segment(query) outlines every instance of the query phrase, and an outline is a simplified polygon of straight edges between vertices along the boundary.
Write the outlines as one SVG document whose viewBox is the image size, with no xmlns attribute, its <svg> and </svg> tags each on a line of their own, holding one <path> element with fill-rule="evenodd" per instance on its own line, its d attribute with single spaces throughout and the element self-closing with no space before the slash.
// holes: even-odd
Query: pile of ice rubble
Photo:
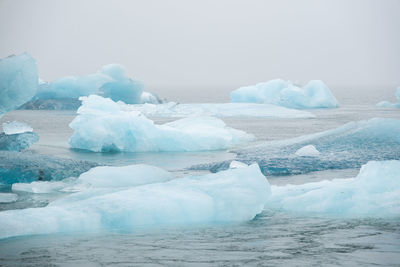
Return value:
<svg viewBox="0 0 400 267">
<path fill-rule="evenodd" d="M 395 95 L 398 101 L 397 103 L 392 103 L 388 101 L 382 101 L 378 103 L 377 104 L 378 107 L 393 108 L 400 108 L 400 87 L 398 87 L 396 92 Z"/>
<path fill-rule="evenodd" d="M 157 151 L 194 151 L 219 150 L 227 148 L 254 140 L 254 136 L 241 131 L 226 126 L 222 120 L 212 117 L 194 117 L 182 119 L 161 125 L 153 124 L 155 123 L 137 111 L 133 111 L 129 110 L 129 106 L 122 103 L 116 103 L 110 99 L 95 95 L 87 97 L 82 97 L 82 106 L 77 110 L 78 116 L 71 122 L 70 127 L 75 130 L 69 142 L 72 148 L 83 149 L 98 152 L 123 151 L 134 152 Z"/>
<path fill-rule="evenodd" d="M 388 161 L 376 162 L 372 161 L 363 166 L 357 178 L 339 179 L 299 185 L 270 186 L 267 179 L 263 176 L 257 164 L 247 165 L 236 161 L 230 169 L 219 173 L 177 178 L 171 173 L 153 166 L 145 165 L 134 165 L 122 167 L 97 167 L 82 174 L 76 179 L 69 179 L 58 182 L 34 182 L 30 184 L 13 184 L 14 194 L 23 191 L 35 193 L 48 193 L 56 191 L 75 192 L 51 202 L 47 207 L 4 211 L 0 212 L 0 238 L 23 235 L 65 232 L 93 232 L 114 230 L 133 231 L 138 228 L 172 224 L 177 225 L 182 224 L 236 222 L 251 220 L 265 209 L 270 210 L 300 213 L 308 213 L 331 216 L 357 217 L 362 216 L 400 216 L 400 161 Z M 12 195 L 2 196 L 11 200 Z"/>
<path fill-rule="evenodd" d="M 231 101 L 236 102 L 263 103 L 283 106 L 289 108 L 301 109 L 320 108 L 335 108 L 339 106 L 339 104 L 337 100 L 326 85 L 321 80 L 313 80 L 311 81 L 303 87 L 298 86 L 289 81 L 285 81 L 280 79 L 270 80 L 270 81 L 250 86 L 241 87 L 231 92 Z"/>
</svg>

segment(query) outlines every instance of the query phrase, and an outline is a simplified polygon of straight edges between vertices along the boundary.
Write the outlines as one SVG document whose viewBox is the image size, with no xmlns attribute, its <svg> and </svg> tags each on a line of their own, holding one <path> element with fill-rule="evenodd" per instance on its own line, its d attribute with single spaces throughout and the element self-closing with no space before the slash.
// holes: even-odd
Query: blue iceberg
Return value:
<svg viewBox="0 0 400 267">
<path fill-rule="evenodd" d="M 247 163 L 257 162 L 265 175 L 287 175 L 300 174 L 331 169 L 340 169 L 357 168 L 371 160 L 396 160 L 400 158 L 400 120 L 387 118 L 375 118 L 368 120 L 348 123 L 338 128 L 318 133 L 287 140 L 269 142 L 259 145 L 254 145 L 248 148 L 234 151 L 237 155 L 236 160 Z M 201 165 L 190 167 L 193 169 L 206 169 L 214 172 L 229 168 L 230 161 L 216 163 Z M 300 153 L 302 148 L 313 145 L 313 148 L 308 147 L 306 153 Z"/>
<path fill-rule="evenodd" d="M 398 101 L 397 103 L 392 103 L 388 101 L 382 101 L 376 104 L 378 107 L 391 108 L 400 108 L 400 87 L 398 87 L 396 92 L 395 95 Z"/>
<path fill-rule="evenodd" d="M 159 103 L 160 101 L 156 95 L 148 92 L 142 91 L 144 87 L 142 83 L 126 76 L 124 67 L 117 64 L 104 65 L 98 73 L 82 76 L 70 76 L 61 78 L 49 83 L 42 81 L 40 82 L 37 93 L 33 99 L 22 108 L 29 109 L 76 109 L 79 105 L 79 97 L 95 94 L 110 98 L 116 101 L 122 101 L 129 104 L 148 103 Z"/>
<path fill-rule="evenodd" d="M 39 136 L 37 133 L 33 132 L 26 132 L 22 133 L 10 134 L 0 133 L 0 150 L 19 151 L 21 151 L 28 148 L 39 140 Z"/>
<path fill-rule="evenodd" d="M 322 108 L 335 108 L 339 106 L 339 104 L 337 100 L 326 85 L 321 80 L 313 80 L 303 87 L 298 86 L 289 81 L 285 81 L 280 79 L 276 79 L 264 83 L 260 83 L 255 85 L 242 87 L 235 90 L 230 93 L 232 103 L 233 102 L 245 102 L 270 104 L 282 106 L 289 108 L 301 109 Z"/>
<path fill-rule="evenodd" d="M 137 185 L 127 185 L 125 180 L 121 182 L 123 187 L 103 188 L 89 188 L 80 192 L 71 194 L 52 202 L 47 207 L 4 211 L 0 212 L 0 238 L 25 235 L 67 232 L 97 232 L 115 230 L 134 231 L 144 227 L 158 227 L 162 225 L 187 225 L 199 223 L 241 222 L 251 220 L 263 210 L 264 205 L 270 195 L 270 186 L 256 164 L 248 167 L 233 169 L 214 174 L 209 174 L 201 176 L 190 176 L 170 180 L 162 175 L 157 182 L 157 178 L 162 170 L 153 172 L 146 177 L 151 178 L 150 183 Z M 138 172 L 129 171 L 126 175 L 133 181 L 137 179 L 142 180 L 143 170 L 139 168 Z M 107 178 L 112 180 L 116 177 L 111 170 Z M 92 176 L 91 181 L 96 184 L 96 177 Z"/>
<path fill-rule="evenodd" d="M 70 177 L 76 177 L 94 167 L 98 165 L 98 164 L 91 162 L 68 159 L 61 158 L 33 153 L 29 151 L 24 152 L 8 151 L 0 151 L 0 184 L 10 185 L 14 183 L 29 183 L 35 181 L 42 181 L 61 180 Z"/>
<path fill-rule="evenodd" d="M 254 136 L 246 133 L 226 126 L 222 120 L 212 117 L 193 117 L 179 120 L 161 125 L 157 125 L 151 120 L 147 118 L 137 111 L 133 111 L 129 110 L 130 106 L 121 102 L 117 103 L 109 99 L 94 95 L 87 97 L 82 97 L 83 104 L 78 110 L 78 116 L 71 122 L 70 127 L 75 130 L 69 142 L 72 148 L 88 150 L 96 152 L 126 151 L 131 152 L 160 151 L 195 151 L 218 150 L 226 149 L 230 147 L 248 142 L 254 139 Z"/>
<path fill-rule="evenodd" d="M 299 185 L 273 186 L 270 188 L 272 193 L 266 204 L 267 209 L 290 211 L 296 213 L 320 214 L 344 217 L 396 217 L 400 216 L 400 161 L 371 161 L 362 167 L 357 177 L 345 179 L 337 179 Z"/>
<path fill-rule="evenodd" d="M 35 61 L 29 54 L 25 53 L 17 56 L 13 55 L 6 58 L 0 59 L 0 117 L 7 112 L 15 109 L 31 99 L 36 93 L 38 85 L 38 73 Z"/>
</svg>

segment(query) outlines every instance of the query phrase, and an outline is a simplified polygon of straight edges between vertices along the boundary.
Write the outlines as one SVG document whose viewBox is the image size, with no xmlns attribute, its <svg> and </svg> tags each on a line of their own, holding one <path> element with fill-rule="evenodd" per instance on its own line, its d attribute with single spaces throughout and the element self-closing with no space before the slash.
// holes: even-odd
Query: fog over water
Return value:
<svg viewBox="0 0 400 267">
<path fill-rule="evenodd" d="M 129 74 L 145 83 L 147 89 L 171 100 L 185 102 L 228 101 L 230 91 L 238 87 L 277 78 L 281 78 L 304 83 L 311 79 L 321 79 L 327 84 L 342 103 L 360 102 L 372 104 L 382 100 L 394 100 L 395 87 L 400 86 L 400 0 L 349 0 L 263 1 L 259 0 L 241 1 L 186 1 L 180 0 L 118 1 L 55 1 L 49 0 L 27 1 L 0 0 L 0 57 L 27 51 L 37 60 L 40 75 L 45 81 L 68 75 L 81 75 L 95 72 L 107 63 L 119 63 L 125 66 Z M 361 95 L 361 99 L 355 100 L 357 95 Z"/>
</svg>

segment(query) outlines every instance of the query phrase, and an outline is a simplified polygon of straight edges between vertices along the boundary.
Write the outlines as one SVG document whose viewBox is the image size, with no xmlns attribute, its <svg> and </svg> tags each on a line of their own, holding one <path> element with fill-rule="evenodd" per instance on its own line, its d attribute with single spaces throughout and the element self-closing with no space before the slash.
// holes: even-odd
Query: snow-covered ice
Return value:
<svg viewBox="0 0 400 267">
<path fill-rule="evenodd" d="M 70 146 L 73 148 L 83 149 L 98 152 L 121 151 L 135 152 L 154 151 L 196 151 L 217 150 L 226 149 L 253 140 L 254 136 L 246 133 L 226 126 L 222 120 L 212 117 L 193 117 L 182 119 L 161 125 L 153 124 L 155 123 L 137 111 L 130 111 L 126 109 L 126 105 L 114 102 L 110 99 L 95 95 L 87 97 L 82 97 L 82 105 L 78 110 L 78 116 L 71 122 L 70 127 L 75 130 L 70 140 Z"/>
<path fill-rule="evenodd" d="M 314 118 L 315 115 L 307 111 L 296 110 L 269 104 L 247 103 L 199 103 L 181 104 L 173 102 L 161 104 L 153 104 L 133 105 L 125 107 L 126 109 L 140 111 L 146 116 L 159 117 L 178 117 L 201 116 L 232 117 L 256 117 L 279 118 Z"/>
<path fill-rule="evenodd" d="M 395 95 L 398 101 L 397 103 L 392 103 L 388 101 L 382 101 L 376 104 L 378 107 L 391 108 L 400 108 L 400 87 L 398 87 L 396 92 Z"/>
<path fill-rule="evenodd" d="M 36 93 L 38 85 L 38 73 L 35 60 L 27 53 L 22 54 L 17 56 L 13 55 L 2 59 L 0 59 L 0 117 L 6 113 L 17 108 L 32 98 Z"/>
<path fill-rule="evenodd" d="M 400 161 L 371 161 L 362 167 L 357 177 L 346 179 L 337 179 L 299 185 L 273 186 L 271 188 L 272 195 L 268 200 L 266 204 L 266 208 L 283 210 L 298 213 L 328 214 L 343 217 L 353 217 L 366 216 L 375 217 L 394 216 L 396 217 L 400 215 Z"/>
<path fill-rule="evenodd" d="M 2 125 L 3 131 L 6 135 L 17 134 L 28 132 L 32 132 L 33 130 L 33 128 L 27 124 L 22 122 L 14 121 L 10 122 L 4 122 Z"/>
<path fill-rule="evenodd" d="M 57 107 L 62 108 L 65 101 L 69 104 L 65 107 L 70 107 L 72 99 L 77 99 L 81 96 L 87 96 L 93 94 L 101 95 L 105 97 L 109 97 L 115 101 L 123 101 L 129 104 L 134 104 L 150 102 L 151 103 L 159 103 L 159 100 L 157 96 L 151 93 L 143 91 L 144 85 L 140 82 L 129 77 L 125 73 L 125 69 L 123 66 L 116 64 L 110 64 L 105 66 L 97 73 L 84 76 L 70 76 L 61 78 L 49 83 L 45 82 L 41 82 L 38 91 L 33 100 L 37 101 L 38 100 L 56 99 L 61 101 L 62 103 L 54 102 L 55 108 Z M 36 107 L 37 105 L 29 105 L 25 107 Z M 46 101 L 45 105 L 50 105 Z"/>
<path fill-rule="evenodd" d="M 278 105 L 290 108 L 302 109 L 319 108 L 335 108 L 339 106 L 339 104 L 337 100 L 326 85 L 321 80 L 311 80 L 303 87 L 298 86 L 289 81 L 286 81 L 279 79 L 278 79 L 250 86 L 241 87 L 231 92 L 231 101 L 236 102 L 264 103 Z"/>
<path fill-rule="evenodd" d="M 0 238 L 23 235 L 57 233 L 62 232 L 95 232 L 113 230 L 133 231 L 141 227 L 156 227 L 160 225 L 182 225 L 202 223 L 238 222 L 251 220 L 261 212 L 270 194 L 270 187 L 266 178 L 262 175 L 258 166 L 254 164 L 245 168 L 239 168 L 201 176 L 190 176 L 162 182 L 118 188 L 89 188 L 84 191 L 63 197 L 51 203 L 46 207 L 17 210 L 9 210 L 0 212 Z M 138 173 L 131 172 L 132 180 L 139 174 L 139 181 L 143 171 L 139 169 Z M 109 179 L 114 179 L 112 172 Z"/>
<path fill-rule="evenodd" d="M 316 149 L 314 145 L 307 145 L 297 150 L 295 153 L 298 156 L 302 156 L 315 157 L 320 155 L 320 152 Z"/>
<path fill-rule="evenodd" d="M 18 200 L 18 195 L 13 193 L 0 193 L 0 203 L 9 203 L 14 202 Z"/>
</svg>

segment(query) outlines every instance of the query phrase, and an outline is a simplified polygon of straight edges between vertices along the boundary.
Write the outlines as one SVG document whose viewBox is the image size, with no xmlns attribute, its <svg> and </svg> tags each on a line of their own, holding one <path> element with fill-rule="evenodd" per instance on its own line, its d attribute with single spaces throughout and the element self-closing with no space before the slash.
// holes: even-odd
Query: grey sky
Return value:
<svg viewBox="0 0 400 267">
<path fill-rule="evenodd" d="M 400 0 L 301 0 L 257 1 L 210 0 L 194 1 L 187 0 L 105 1 L 76 1 L 39 0 L 35 1 L 0 0 L 0 57 L 27 51 L 37 60 L 40 76 L 48 81 L 62 76 L 94 73 L 103 65 L 110 63 L 120 63 L 126 67 L 129 75 L 143 81 L 148 89 L 172 100 L 185 101 L 228 100 L 228 92 L 238 87 L 276 78 L 289 79 L 293 81 L 306 82 L 311 79 L 323 79 L 336 95 L 368 93 L 377 100 L 393 99 L 395 88 L 400 85 Z"/>
</svg>

